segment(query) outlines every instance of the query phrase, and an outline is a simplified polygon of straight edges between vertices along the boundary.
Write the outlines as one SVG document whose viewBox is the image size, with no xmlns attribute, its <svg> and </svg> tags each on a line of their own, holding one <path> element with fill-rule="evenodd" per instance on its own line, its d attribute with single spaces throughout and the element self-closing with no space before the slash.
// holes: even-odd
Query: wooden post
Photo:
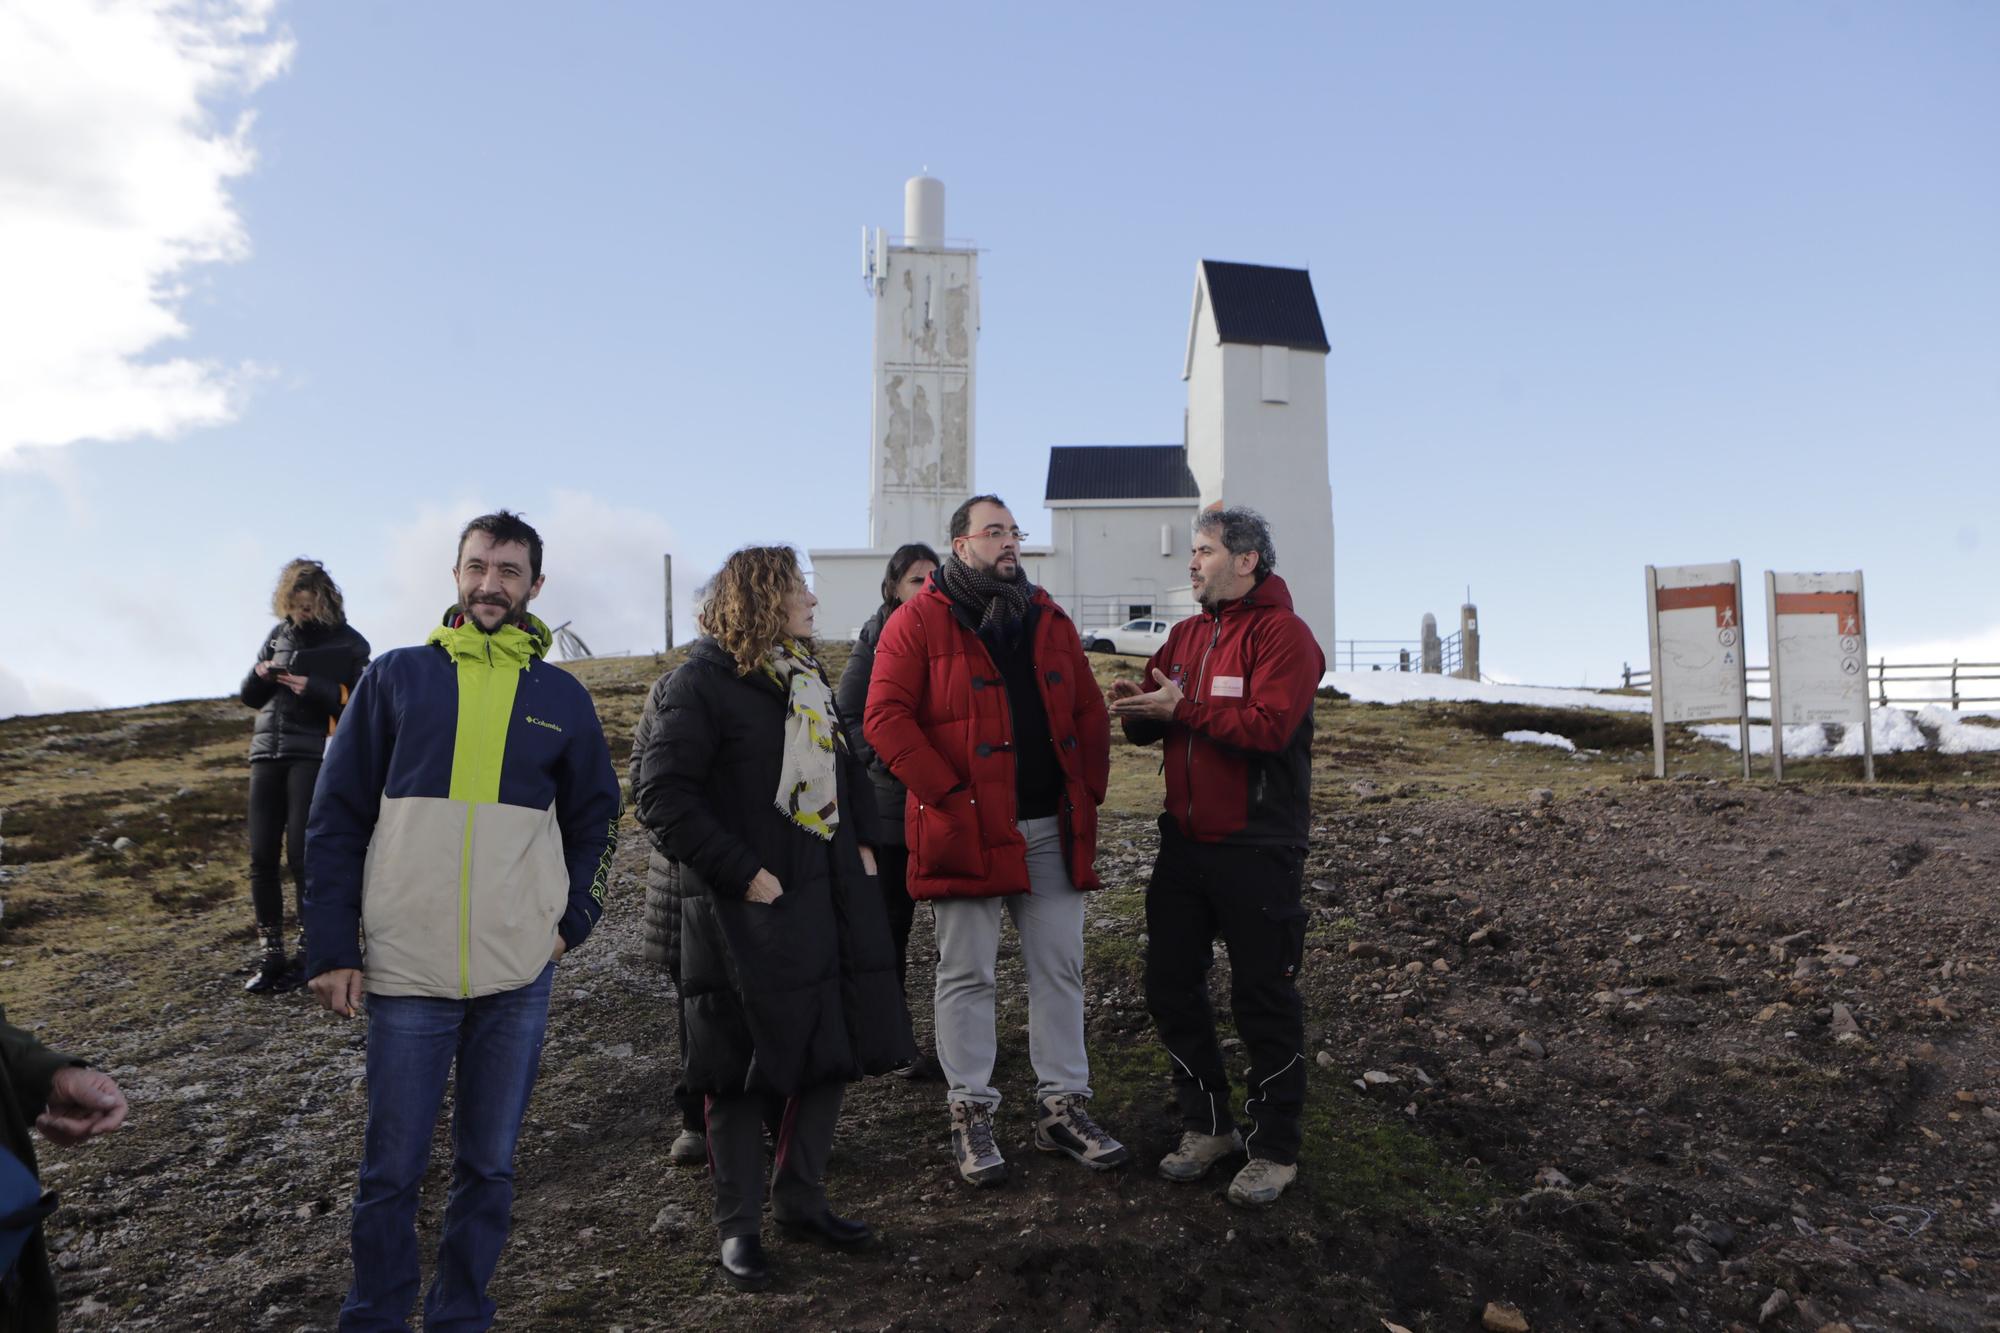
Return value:
<svg viewBox="0 0 2000 1333">
<path fill-rule="evenodd" d="M 1951 669 L 1951 706 L 1954 713 L 1960 709 L 1960 699 L 1958 682 L 1959 660 L 1954 658 Z"/>
<path fill-rule="evenodd" d="M 1888 700 L 1886 692 L 1886 657 L 1878 660 L 1878 684 L 1879 706 L 1888 707 Z M 1864 659 L 1865 663 L 1865 647 L 1864 649 Z"/>
<path fill-rule="evenodd" d="M 670 553 L 663 556 L 664 574 L 664 617 L 665 621 L 664 652 L 671 652 L 674 646 L 674 631 L 672 573 L 672 557 Z"/>
</svg>

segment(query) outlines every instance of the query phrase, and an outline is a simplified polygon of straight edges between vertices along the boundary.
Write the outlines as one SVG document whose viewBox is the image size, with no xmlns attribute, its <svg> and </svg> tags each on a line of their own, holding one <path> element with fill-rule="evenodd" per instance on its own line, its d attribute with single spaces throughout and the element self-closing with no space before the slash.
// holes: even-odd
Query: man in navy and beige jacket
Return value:
<svg viewBox="0 0 2000 1333">
<path fill-rule="evenodd" d="M 420 1283 L 415 1221 L 418 1191 L 448 1077 L 456 1066 L 455 1169 L 433 1280 L 425 1300 L 425 1327 L 432 1331 L 486 1329 L 496 1313 L 485 1293 L 509 1228 L 515 1145 L 537 1072 L 555 961 L 583 942 L 599 917 L 616 840 L 621 794 L 591 698 L 572 676 L 543 662 L 549 631 L 525 609 L 542 585 L 540 537 L 516 515 L 502 511 L 473 520 L 462 533 L 455 570 L 459 601 L 424 645 L 387 652 L 363 675 L 326 753 L 308 823 L 307 946 L 311 990 L 330 1010 L 352 1017 L 366 1004 L 368 1119 L 352 1222 L 353 1280 L 339 1320 L 343 1330 L 404 1329 Z"/>
</svg>

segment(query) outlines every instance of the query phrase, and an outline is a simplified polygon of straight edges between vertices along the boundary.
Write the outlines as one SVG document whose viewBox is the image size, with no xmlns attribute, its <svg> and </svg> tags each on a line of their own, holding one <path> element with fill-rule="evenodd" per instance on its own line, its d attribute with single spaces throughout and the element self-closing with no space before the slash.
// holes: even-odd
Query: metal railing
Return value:
<svg viewBox="0 0 2000 1333">
<path fill-rule="evenodd" d="M 1171 624 L 1196 613 L 1197 608 L 1184 588 L 1179 589 L 1135 591 L 1121 594 L 1084 594 L 1069 598 L 1058 598 L 1075 621 L 1080 631 L 1117 628 L 1134 619 L 1156 618 Z"/>
<path fill-rule="evenodd" d="M 1866 671 L 1877 706 L 1947 704 L 1954 712 L 1969 704 L 2000 704 L 2000 693 L 1989 695 L 1967 694 L 1962 687 L 1987 688 L 1984 682 L 1992 682 L 2000 689 L 2000 663 L 1965 662 L 1933 663 L 1891 663 L 1884 657 Z M 1752 665 L 1746 669 L 1750 685 L 1764 685 L 1763 694 L 1751 689 L 1749 698 L 1769 702 L 1769 667 Z M 1651 670 L 1623 665 L 1624 688 L 1651 690 Z M 1907 693 L 1907 685 L 1946 685 L 1948 693 Z"/>
<path fill-rule="evenodd" d="M 1333 657 L 1328 664 L 1329 670 L 1419 672 L 1422 668 L 1422 644 L 1420 640 L 1384 640 L 1336 639 Z M 1454 675 L 1463 666 L 1463 636 L 1461 631 L 1440 640 L 1442 674 Z"/>
</svg>

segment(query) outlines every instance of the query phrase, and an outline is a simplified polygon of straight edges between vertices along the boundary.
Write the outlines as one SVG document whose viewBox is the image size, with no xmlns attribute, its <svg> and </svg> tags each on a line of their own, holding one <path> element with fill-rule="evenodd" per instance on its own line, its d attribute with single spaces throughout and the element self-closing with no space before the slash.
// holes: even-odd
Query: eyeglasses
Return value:
<svg viewBox="0 0 2000 1333">
<path fill-rule="evenodd" d="M 1030 535 L 1025 531 L 1017 527 L 1009 529 L 996 524 L 988 526 L 975 535 L 986 540 L 995 540 L 1010 536 L 1017 541 L 1023 541 Z"/>
</svg>

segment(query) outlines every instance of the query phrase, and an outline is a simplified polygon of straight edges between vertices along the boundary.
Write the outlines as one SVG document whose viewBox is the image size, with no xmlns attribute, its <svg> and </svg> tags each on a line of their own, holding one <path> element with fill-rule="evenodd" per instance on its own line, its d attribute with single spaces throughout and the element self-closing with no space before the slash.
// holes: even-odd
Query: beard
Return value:
<svg viewBox="0 0 2000 1333">
<path fill-rule="evenodd" d="M 999 560 L 989 564 L 967 562 L 968 566 L 977 572 L 1002 582 L 1013 583 L 1021 581 L 1025 576 L 1024 569 L 1017 556 L 1005 568 Z"/>
<path fill-rule="evenodd" d="M 512 599 L 502 594 L 489 593 L 463 600 L 462 605 L 467 619 L 481 628 L 486 628 L 478 617 L 472 614 L 474 607 L 493 607 L 501 610 L 501 615 L 494 628 L 508 624 L 517 618 L 517 608 Z"/>
</svg>

